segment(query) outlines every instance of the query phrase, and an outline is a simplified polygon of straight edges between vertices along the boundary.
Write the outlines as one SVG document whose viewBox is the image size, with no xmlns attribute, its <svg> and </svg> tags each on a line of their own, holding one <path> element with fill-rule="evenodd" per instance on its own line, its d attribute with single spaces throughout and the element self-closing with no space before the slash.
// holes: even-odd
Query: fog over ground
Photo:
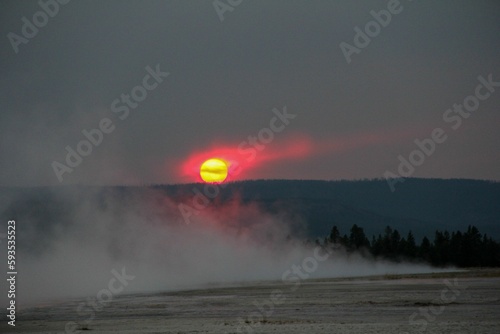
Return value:
<svg viewBox="0 0 500 334">
<path fill-rule="evenodd" d="M 305 246 L 302 239 L 289 237 L 291 229 L 300 230 L 302 222 L 298 220 L 290 223 L 284 213 L 272 215 L 261 211 L 256 204 L 249 203 L 243 204 L 238 199 L 222 204 L 212 204 L 193 216 L 189 224 L 184 223 L 178 210 L 178 204 L 159 191 L 150 189 L 139 195 L 121 195 L 91 188 L 83 192 L 69 188 L 62 192 L 58 190 L 56 199 L 64 207 L 65 213 L 53 221 L 24 221 L 18 224 L 18 302 L 20 307 L 75 297 L 95 297 L 100 290 L 108 288 L 113 269 L 135 277 L 129 280 L 121 293 L 131 293 L 163 291 L 202 287 L 212 284 L 235 284 L 259 280 L 285 280 L 283 284 L 290 284 L 302 278 L 332 277 L 415 272 L 428 272 L 432 269 L 425 265 L 397 264 L 364 258 L 360 255 L 347 255 L 338 249 L 324 261 L 325 251 L 311 246 Z M 293 264 L 301 268 L 301 274 L 293 274 Z"/>
</svg>

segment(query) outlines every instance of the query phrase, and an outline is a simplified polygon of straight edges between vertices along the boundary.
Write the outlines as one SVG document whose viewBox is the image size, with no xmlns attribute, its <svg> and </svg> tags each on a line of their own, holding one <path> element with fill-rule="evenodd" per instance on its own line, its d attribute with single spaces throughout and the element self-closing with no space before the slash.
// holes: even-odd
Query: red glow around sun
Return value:
<svg viewBox="0 0 500 334">
<path fill-rule="evenodd" d="M 214 158 L 220 159 L 226 162 L 228 168 L 227 173 L 227 178 L 220 182 L 227 182 L 245 179 L 268 178 L 281 178 L 280 173 L 293 169 L 292 161 L 301 162 L 306 162 L 315 156 L 328 155 L 338 155 L 345 152 L 375 145 L 392 143 L 396 140 L 415 136 L 419 131 L 403 129 L 389 132 L 367 132 L 334 136 L 313 142 L 309 137 L 297 134 L 275 139 L 266 144 L 259 142 L 252 142 L 249 136 L 245 141 L 228 144 L 214 144 L 210 146 L 193 152 L 181 160 L 169 160 L 167 170 L 177 170 L 177 180 L 184 182 L 204 182 L 200 175 L 200 168 L 205 161 Z M 267 174 L 272 171 L 272 175 Z"/>
<path fill-rule="evenodd" d="M 222 159 L 227 163 L 228 167 L 227 178 L 225 182 L 244 179 L 248 176 L 257 177 L 256 170 L 260 167 L 269 165 L 275 162 L 290 159 L 295 159 L 305 157 L 310 154 L 311 148 L 311 142 L 306 138 L 302 136 L 294 136 L 280 141 L 276 140 L 266 145 L 253 145 L 246 141 L 232 145 L 214 145 L 206 149 L 191 153 L 180 165 L 179 175 L 182 179 L 187 181 L 204 182 L 200 175 L 200 167 L 206 161 L 213 158 Z"/>
</svg>

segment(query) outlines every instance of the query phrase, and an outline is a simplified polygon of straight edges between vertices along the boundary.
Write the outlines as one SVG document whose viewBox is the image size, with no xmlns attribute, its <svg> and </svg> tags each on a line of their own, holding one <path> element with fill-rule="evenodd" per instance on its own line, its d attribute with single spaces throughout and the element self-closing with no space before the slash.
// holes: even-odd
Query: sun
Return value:
<svg viewBox="0 0 500 334">
<path fill-rule="evenodd" d="M 200 175 L 203 180 L 208 183 L 216 183 L 223 182 L 227 178 L 228 172 L 228 165 L 224 160 L 216 158 L 212 158 L 207 160 L 201 165 L 200 170 Z"/>
</svg>

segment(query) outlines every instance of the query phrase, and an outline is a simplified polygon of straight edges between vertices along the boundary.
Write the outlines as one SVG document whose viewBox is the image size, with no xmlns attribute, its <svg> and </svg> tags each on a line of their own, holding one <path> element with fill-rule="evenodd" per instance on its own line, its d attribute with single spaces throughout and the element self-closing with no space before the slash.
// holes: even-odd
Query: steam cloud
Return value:
<svg viewBox="0 0 500 334">
<path fill-rule="evenodd" d="M 263 211 L 254 203 L 243 203 L 236 199 L 232 201 L 210 205 L 195 218 L 191 224 L 185 224 L 178 216 L 177 203 L 161 191 L 129 188 L 125 191 L 96 188 L 60 188 L 56 191 L 50 191 L 49 205 L 56 205 L 50 210 L 58 212 L 57 220 L 53 217 L 48 221 L 38 212 L 38 218 L 14 217 L 17 221 L 18 259 L 18 301 L 19 307 L 76 297 L 94 297 L 98 291 L 108 286 L 112 269 L 119 271 L 124 267 L 127 274 L 135 277 L 122 293 L 165 291 L 206 286 L 208 284 L 232 284 L 260 280 L 281 280 L 283 273 L 294 264 L 300 265 L 304 259 L 313 255 L 313 248 L 304 246 L 302 240 L 290 238 L 293 229 L 295 233 L 304 226 L 300 221 L 289 222 L 286 213 L 272 214 Z M 371 275 L 377 274 L 433 271 L 430 267 L 424 266 L 396 264 L 364 258 L 360 255 L 348 255 L 336 251 L 327 261 L 319 263 L 317 270 L 310 274 L 311 278 Z M 19 201 L 1 204 L 6 213 Z"/>
</svg>

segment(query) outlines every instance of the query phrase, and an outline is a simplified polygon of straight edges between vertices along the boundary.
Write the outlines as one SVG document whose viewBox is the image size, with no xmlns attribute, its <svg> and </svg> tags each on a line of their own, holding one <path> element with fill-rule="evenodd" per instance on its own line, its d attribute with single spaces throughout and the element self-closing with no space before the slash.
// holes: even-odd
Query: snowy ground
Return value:
<svg viewBox="0 0 500 334">
<path fill-rule="evenodd" d="M 64 333 L 66 325 L 70 330 L 72 322 L 77 322 L 75 333 L 272 333 L 276 334 L 285 333 L 399 333 L 498 333 L 500 326 L 500 276 L 498 271 L 469 273 L 409 275 L 394 277 L 376 277 L 349 279 L 331 279 L 302 281 L 299 285 L 285 285 L 280 282 L 269 282 L 237 287 L 216 287 L 208 289 L 166 293 L 120 296 L 95 313 L 95 318 L 87 322 L 91 314 L 87 312 L 80 316 L 77 310 L 81 300 L 41 306 L 22 310 L 17 314 L 16 328 L 10 327 L 4 319 L 0 324 L 0 333 Z"/>
</svg>

